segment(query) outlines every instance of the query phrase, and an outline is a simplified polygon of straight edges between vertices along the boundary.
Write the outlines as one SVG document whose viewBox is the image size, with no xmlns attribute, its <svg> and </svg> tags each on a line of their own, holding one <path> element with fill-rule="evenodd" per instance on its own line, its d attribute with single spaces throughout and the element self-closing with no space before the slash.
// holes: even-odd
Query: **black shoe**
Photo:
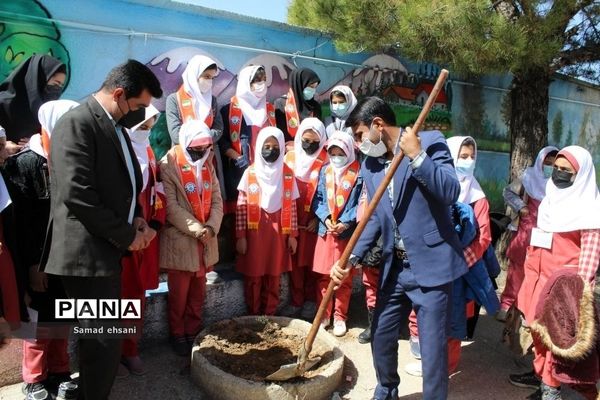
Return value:
<svg viewBox="0 0 600 400">
<path fill-rule="evenodd" d="M 71 381 L 71 377 L 70 373 L 66 372 L 64 373 L 53 373 L 49 374 L 47 380 L 45 381 L 45 385 L 47 389 L 52 395 L 56 396 L 61 383 Z"/>
<path fill-rule="evenodd" d="M 26 394 L 25 400 L 52 400 L 52 397 L 43 382 L 33 383 L 25 384 L 23 389 L 25 396 Z"/>
<path fill-rule="evenodd" d="M 79 394 L 78 385 L 78 380 L 71 380 L 63 382 L 59 385 L 56 400 L 76 400 Z"/>
<path fill-rule="evenodd" d="M 368 312 L 368 321 L 369 325 L 368 326 L 363 332 L 359 334 L 358 338 L 358 342 L 362 344 L 366 344 L 371 342 L 371 329 L 373 317 L 374 309 L 369 307 Z"/>
<path fill-rule="evenodd" d="M 538 389 L 540 387 L 541 381 L 535 374 L 534 371 L 530 371 L 530 372 L 522 374 L 513 374 L 509 375 L 509 379 L 510 383 L 517 387 Z"/>
<path fill-rule="evenodd" d="M 190 346 L 185 336 L 181 336 L 179 337 L 171 337 L 171 345 L 175 353 L 179 356 L 186 357 L 190 356 Z"/>
</svg>

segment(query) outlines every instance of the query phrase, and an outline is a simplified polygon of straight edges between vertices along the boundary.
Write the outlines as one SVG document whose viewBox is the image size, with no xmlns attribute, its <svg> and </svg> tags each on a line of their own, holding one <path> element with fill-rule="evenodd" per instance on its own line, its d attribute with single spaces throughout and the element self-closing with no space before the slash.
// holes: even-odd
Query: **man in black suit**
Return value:
<svg viewBox="0 0 600 400">
<path fill-rule="evenodd" d="M 134 125 L 143 119 L 144 109 L 150 104 L 152 97 L 157 98 L 163 96 L 159 81 L 147 67 L 135 60 L 129 60 L 111 70 L 99 91 L 93 95 L 83 104 L 68 112 L 59 120 L 53 132 L 50 159 L 51 191 L 51 213 L 44 255 L 41 265 L 44 272 L 60 276 L 68 297 L 76 299 L 120 299 L 121 258 L 127 250 L 134 251 L 144 249 L 156 234 L 138 214 L 137 198 L 143 184 L 140 168 L 129 138 L 124 129 Z M 121 350 L 121 340 L 99 335 L 79 340 L 80 399 L 107 399 L 117 372 Z M 78 323 L 83 327 L 100 327 L 99 321 L 82 319 Z"/>
</svg>

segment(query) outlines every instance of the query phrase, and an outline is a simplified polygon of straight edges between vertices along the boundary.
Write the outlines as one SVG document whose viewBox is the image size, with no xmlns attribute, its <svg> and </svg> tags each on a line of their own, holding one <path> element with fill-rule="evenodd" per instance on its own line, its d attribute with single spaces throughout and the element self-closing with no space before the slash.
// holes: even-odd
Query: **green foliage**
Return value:
<svg viewBox="0 0 600 400">
<path fill-rule="evenodd" d="M 490 204 L 490 212 L 505 212 L 505 206 L 502 194 L 503 189 L 507 182 L 500 182 L 495 180 L 477 179 Z"/>
<path fill-rule="evenodd" d="M 522 74 L 540 69 L 551 72 L 586 61 L 600 60 L 598 49 L 599 38 L 593 23 L 597 22 L 600 7 L 591 0 L 566 0 L 550 2 L 543 0 L 514 1 L 462 0 L 292 0 L 288 12 L 288 21 L 292 24 L 314 28 L 328 33 L 334 37 L 337 48 L 343 51 L 395 51 L 415 61 L 427 61 L 449 66 L 456 74 L 477 75 L 496 72 Z"/>
<path fill-rule="evenodd" d="M 171 146 L 171 139 L 168 130 L 166 120 L 165 113 L 161 113 L 155 124 L 152 128 L 149 140 L 152 148 L 154 152 L 156 159 L 159 160 L 167 153 Z"/>
</svg>

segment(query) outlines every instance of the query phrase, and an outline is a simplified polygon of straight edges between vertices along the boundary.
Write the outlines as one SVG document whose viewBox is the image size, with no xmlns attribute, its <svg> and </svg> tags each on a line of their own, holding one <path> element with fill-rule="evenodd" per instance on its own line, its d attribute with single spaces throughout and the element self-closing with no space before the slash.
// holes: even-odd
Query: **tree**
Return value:
<svg viewBox="0 0 600 400">
<path fill-rule="evenodd" d="M 511 178 L 517 177 L 524 167 L 531 164 L 540 148 L 548 143 L 548 120 L 549 86 L 556 72 L 598 81 L 600 73 L 594 64 L 600 60 L 600 1 L 592 0 L 404 0 L 292 0 L 288 12 L 289 23 L 318 29 L 330 33 L 340 51 L 374 51 L 395 52 L 419 62 L 427 61 L 447 65 L 456 75 L 475 76 L 490 73 L 511 73 L 513 78 L 508 100 L 510 105 L 509 132 L 511 139 Z"/>
</svg>

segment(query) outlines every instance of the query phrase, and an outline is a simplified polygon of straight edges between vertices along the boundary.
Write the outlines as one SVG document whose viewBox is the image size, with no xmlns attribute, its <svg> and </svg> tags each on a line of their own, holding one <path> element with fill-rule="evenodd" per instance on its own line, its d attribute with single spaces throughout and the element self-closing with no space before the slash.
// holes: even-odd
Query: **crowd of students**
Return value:
<svg viewBox="0 0 600 400">
<path fill-rule="evenodd" d="M 313 318 L 335 268 L 372 195 L 363 181 L 366 158 L 379 159 L 387 171 L 390 156 L 405 146 L 402 129 L 393 144 L 380 131 L 378 142 L 373 132 L 375 118 L 395 122 L 393 115 L 372 115 L 368 121 L 359 120 L 371 103 L 358 100 L 347 85 L 332 88 L 328 104 L 331 115 L 323 119 L 320 105 L 314 97 L 321 78 L 307 67 L 290 72 L 288 93 L 271 104 L 267 99 L 267 72 L 262 65 L 245 66 L 239 73 L 235 95 L 220 109 L 211 88 L 218 73 L 217 62 L 201 54 L 191 58 L 182 76 L 182 87 L 167 97 L 165 114 L 172 147 L 160 161 L 156 159 L 148 138 L 160 112 L 151 104 L 132 105 L 128 100 L 140 97 L 125 93 L 126 107 L 119 104 L 119 80 L 106 79 L 96 99 L 118 131 L 109 130 L 125 155 L 131 152 L 135 159 L 124 158 L 138 201 L 132 200 L 128 221 L 138 232 L 120 261 L 120 297 L 138 299 L 144 304 L 146 290 L 158 287 L 160 271 L 168 273 L 168 317 L 172 348 L 177 354 L 188 357 L 194 339 L 202 327 L 202 312 L 206 289 L 206 275 L 219 260 L 218 235 L 226 234 L 223 219 L 232 218 L 231 235 L 235 238 L 236 270 L 243 275 L 247 314 Z M 509 377 L 512 383 L 537 388 L 532 398 L 560 400 L 560 383 L 571 384 L 590 400 L 596 397 L 595 382 L 600 376 L 596 338 L 587 339 L 588 347 L 573 358 L 557 339 L 563 331 L 548 315 L 557 302 L 551 291 L 572 275 L 582 278 L 584 294 L 593 287 L 600 257 L 600 202 L 592 156 L 580 146 L 544 147 L 531 167 L 503 190 L 506 202 L 518 216 L 511 226 L 514 231 L 507 254 L 509 262 L 507 283 L 499 301 L 495 291 L 500 267 L 493 251 L 489 201 L 473 174 L 478 156 L 476 140 L 469 136 L 453 136 L 435 150 L 449 159 L 461 191 L 450 207 L 442 207 L 450 215 L 457 235 L 438 239 L 459 243 L 468 272 L 451 280 L 447 343 L 448 375 L 458 368 L 462 339 L 473 338 L 480 307 L 503 322 L 510 308 L 523 314 L 523 324 L 533 330 L 534 372 Z M 0 179 L 0 318 L 14 327 L 33 318 L 26 310 L 35 310 L 37 322 L 54 322 L 54 299 L 69 297 L 71 291 L 57 273 L 46 273 L 40 265 L 52 241 L 53 196 L 60 195 L 69 210 L 69 193 L 53 183 L 53 161 L 77 153 L 77 147 L 52 148 L 55 134 L 62 135 L 67 122 L 55 129 L 62 116 L 86 105 L 59 99 L 66 76 L 66 66 L 48 55 L 36 55 L 22 63 L 0 86 L 0 164 L 3 170 Z M 44 335 L 40 324 L 36 338 L 23 341 L 23 388 L 26 399 L 47 399 L 70 377 L 66 338 Z M 398 220 L 390 249 L 383 230 L 369 238 L 368 252 L 351 266 L 361 265 L 370 325 L 357 338 L 367 344 L 383 325 L 377 292 L 385 283 L 379 268 L 387 257 L 396 257 L 407 270 L 412 251 Z M 425 307 L 415 307 L 408 319 L 411 355 L 422 362 L 406 365 L 406 372 L 428 379 L 434 366 L 424 360 L 431 352 L 419 345 L 430 324 L 419 327 Z M 320 325 L 337 336 L 345 335 L 352 284 L 349 278 L 340 283 Z M 124 339 L 114 369 L 107 368 L 109 391 L 114 377 L 146 373 L 134 336 Z M 411 158 L 409 171 L 418 171 L 438 154 L 428 148 Z M 279 285 L 284 274 L 290 275 L 291 303 L 282 308 Z M 386 201 L 396 208 L 402 180 L 392 180 Z M 595 365 L 595 373 L 577 374 L 579 362 Z M 101 394 L 82 387 L 82 398 L 103 398 Z M 121 248 L 118 238 L 102 238 L 106 245 Z M 114 112 L 101 99 L 102 93 L 114 99 Z M 155 98 L 161 95 L 150 80 L 145 83 Z M 352 129 L 364 122 L 371 124 L 365 132 Z M 426 246 L 436 247 L 435 239 L 424 236 Z M 575 296 L 570 312 L 583 302 Z M 428 200 L 425 182 L 418 179 Z M 436 266 L 431 264 L 429 274 L 436 275 Z M 127 137 L 118 135 L 123 127 Z"/>
</svg>

